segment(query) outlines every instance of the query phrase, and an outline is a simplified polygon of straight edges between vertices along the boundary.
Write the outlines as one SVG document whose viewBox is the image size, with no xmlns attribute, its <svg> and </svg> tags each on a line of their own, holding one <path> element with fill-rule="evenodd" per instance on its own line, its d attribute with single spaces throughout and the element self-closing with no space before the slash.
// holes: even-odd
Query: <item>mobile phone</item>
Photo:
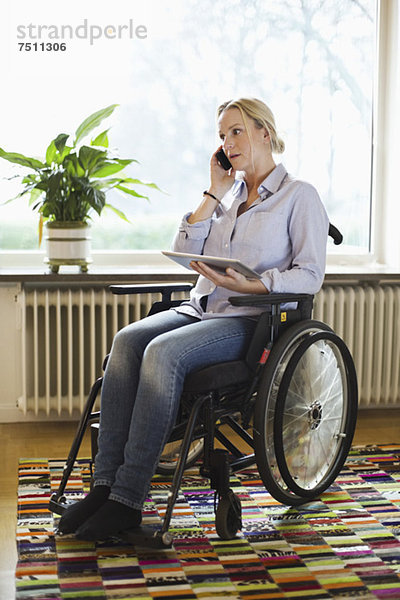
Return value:
<svg viewBox="0 0 400 600">
<path fill-rule="evenodd" d="M 223 148 L 216 153 L 216 157 L 219 162 L 223 168 L 223 169 L 227 171 L 233 168 L 228 158 L 223 150 Z"/>
</svg>

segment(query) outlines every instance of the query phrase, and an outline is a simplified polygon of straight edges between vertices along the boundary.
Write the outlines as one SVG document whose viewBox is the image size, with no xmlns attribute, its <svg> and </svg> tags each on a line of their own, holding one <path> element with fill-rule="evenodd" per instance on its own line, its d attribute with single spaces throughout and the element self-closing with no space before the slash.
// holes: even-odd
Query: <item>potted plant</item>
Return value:
<svg viewBox="0 0 400 600">
<path fill-rule="evenodd" d="M 69 144 L 70 134 L 60 133 L 47 147 L 44 161 L 17 153 L 7 152 L 0 148 L 0 158 L 30 169 L 30 173 L 20 175 L 24 187 L 17 197 L 30 194 L 29 204 L 39 213 L 39 245 L 43 234 L 43 227 L 45 223 L 47 254 L 45 260 L 53 272 L 58 272 L 60 265 L 67 264 L 79 265 L 82 272 L 87 271 L 90 261 L 90 238 L 89 234 L 91 217 L 95 212 L 100 216 L 104 208 L 108 207 L 124 220 L 128 220 L 124 213 L 105 201 L 107 190 L 115 188 L 130 196 L 148 199 L 148 197 L 137 192 L 132 186 L 143 185 L 156 189 L 160 189 L 153 183 L 148 183 L 128 176 L 122 171 L 129 165 L 138 160 L 117 158 L 109 149 L 108 130 L 103 131 L 90 140 L 89 144 L 83 142 L 93 130 L 99 126 L 104 119 L 112 114 L 117 105 L 114 104 L 92 114 L 83 121 L 76 130 L 73 141 Z"/>
</svg>

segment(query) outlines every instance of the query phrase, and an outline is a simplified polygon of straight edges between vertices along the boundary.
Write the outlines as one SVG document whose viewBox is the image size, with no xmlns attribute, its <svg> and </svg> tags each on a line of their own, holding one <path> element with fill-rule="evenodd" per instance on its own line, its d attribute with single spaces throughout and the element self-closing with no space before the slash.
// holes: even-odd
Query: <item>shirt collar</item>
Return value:
<svg viewBox="0 0 400 600">
<path fill-rule="evenodd" d="M 273 170 L 264 180 L 260 185 L 258 189 L 261 198 L 264 196 L 268 195 L 268 196 L 278 191 L 283 181 L 287 174 L 287 171 L 283 164 L 279 163 Z M 243 172 L 238 172 L 236 176 L 234 185 L 232 189 L 232 194 L 235 196 L 241 194 L 243 187 L 244 181 L 244 177 Z"/>
<path fill-rule="evenodd" d="M 260 185 L 258 189 L 260 196 L 266 191 L 271 194 L 276 193 L 279 189 L 283 181 L 287 174 L 286 168 L 284 167 L 282 163 L 279 163 Z"/>
</svg>

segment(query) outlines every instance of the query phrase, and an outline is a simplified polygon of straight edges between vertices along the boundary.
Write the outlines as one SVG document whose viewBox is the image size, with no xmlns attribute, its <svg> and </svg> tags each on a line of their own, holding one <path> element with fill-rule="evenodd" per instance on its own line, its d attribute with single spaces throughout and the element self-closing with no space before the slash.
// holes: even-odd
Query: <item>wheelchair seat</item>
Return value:
<svg viewBox="0 0 400 600">
<path fill-rule="evenodd" d="M 212 390 L 216 390 L 234 385 L 244 384 L 250 379 L 252 372 L 246 362 L 240 360 L 228 362 L 219 363 L 191 373 L 186 377 L 184 387 L 184 393 L 204 393 Z"/>
</svg>

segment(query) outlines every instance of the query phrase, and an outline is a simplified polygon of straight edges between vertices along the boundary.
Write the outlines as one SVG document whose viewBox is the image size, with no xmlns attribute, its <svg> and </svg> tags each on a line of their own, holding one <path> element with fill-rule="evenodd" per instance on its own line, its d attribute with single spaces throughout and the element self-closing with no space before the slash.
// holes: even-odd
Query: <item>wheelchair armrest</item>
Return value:
<svg viewBox="0 0 400 600">
<path fill-rule="evenodd" d="M 162 297 L 162 302 L 171 302 L 171 296 L 173 292 L 183 292 L 190 291 L 193 286 L 191 283 L 156 283 L 152 284 L 135 284 L 113 285 L 109 286 L 110 291 L 114 294 L 118 295 L 133 294 L 161 293 Z"/>
<path fill-rule="evenodd" d="M 277 305 L 277 314 L 280 314 L 279 304 L 298 302 L 298 310 L 302 319 L 310 319 L 312 313 L 314 296 L 309 294 L 281 293 L 272 293 L 270 294 L 251 295 L 230 297 L 227 299 L 235 306 L 242 306 L 265 307 L 272 305 Z"/>
<path fill-rule="evenodd" d="M 235 306 L 266 306 L 276 304 L 295 302 L 299 302 L 312 301 L 314 295 L 287 293 L 283 294 L 277 293 L 272 293 L 270 294 L 263 294 L 229 297 L 228 299 L 231 304 Z"/>
</svg>

